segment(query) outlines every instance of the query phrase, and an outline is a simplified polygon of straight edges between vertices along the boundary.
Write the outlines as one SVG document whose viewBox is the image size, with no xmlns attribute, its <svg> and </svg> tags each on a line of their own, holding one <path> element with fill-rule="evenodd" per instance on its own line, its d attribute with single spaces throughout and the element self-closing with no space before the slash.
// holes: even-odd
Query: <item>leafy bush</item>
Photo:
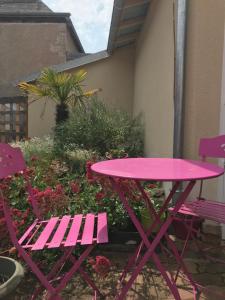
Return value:
<svg viewBox="0 0 225 300">
<path fill-rule="evenodd" d="M 34 137 L 28 140 L 19 142 L 12 144 L 13 147 L 18 147 L 21 149 L 26 160 L 28 162 L 32 160 L 32 157 L 36 157 L 47 160 L 51 160 L 53 157 L 53 140 L 50 136 L 46 136 L 42 138 Z"/>
<path fill-rule="evenodd" d="M 66 162 L 67 162 L 71 172 L 75 172 L 80 175 L 84 175 L 85 174 L 86 162 L 92 160 L 97 161 L 98 159 L 98 155 L 94 152 L 90 150 L 89 151 L 84 149 L 76 149 L 72 150 L 67 150 L 64 154 L 63 156 Z"/>
<path fill-rule="evenodd" d="M 131 157 L 143 156 L 143 127 L 140 116 L 133 119 L 126 113 L 115 109 L 110 109 L 103 103 L 96 99 L 92 99 L 87 106 L 78 107 L 72 112 L 68 121 L 63 124 L 56 127 L 55 134 L 55 143 L 56 149 L 60 152 L 70 150 L 75 148 L 89 150 L 97 152 L 100 156 L 121 157 L 123 153 Z"/>
</svg>

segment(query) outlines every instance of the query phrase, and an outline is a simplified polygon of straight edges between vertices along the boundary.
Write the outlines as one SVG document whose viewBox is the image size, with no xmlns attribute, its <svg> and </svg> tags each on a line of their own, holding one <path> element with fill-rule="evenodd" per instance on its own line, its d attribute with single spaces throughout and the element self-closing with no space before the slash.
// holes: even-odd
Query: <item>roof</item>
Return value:
<svg viewBox="0 0 225 300">
<path fill-rule="evenodd" d="M 147 14 L 149 9 L 150 0 L 114 0 L 114 6 L 113 11 L 110 31 L 108 45 L 107 50 L 92 54 L 83 54 L 79 55 L 73 59 L 62 64 L 51 66 L 46 66 L 58 72 L 68 71 L 68 70 L 84 66 L 90 63 L 96 62 L 109 57 L 113 51 L 117 48 L 124 47 L 129 45 L 134 44 L 141 30 L 145 20 Z M 37 72 L 29 75 L 14 82 L 15 85 L 22 81 L 31 82 L 36 80 L 40 76 L 41 72 Z"/>
<path fill-rule="evenodd" d="M 23 97 L 25 96 L 21 91 L 20 89 L 14 86 L 9 84 L 4 84 L 6 85 L 0 85 L 0 100 L 1 104 L 4 100 L 8 100 L 10 98 L 14 98 Z"/>
<path fill-rule="evenodd" d="M 102 51 L 97 53 L 91 54 L 81 55 L 81 56 L 74 59 L 61 64 L 50 66 L 48 67 L 58 72 L 68 71 L 68 70 L 84 66 L 88 64 L 96 62 L 107 58 L 110 56 L 107 51 Z M 40 77 L 41 72 L 36 72 L 30 75 L 13 82 L 13 84 L 17 84 L 24 81 L 27 82 L 31 82 L 35 81 L 38 77 Z"/>
<path fill-rule="evenodd" d="M 107 49 L 110 54 L 114 49 L 130 45 L 135 43 L 141 30 L 145 20 L 149 8 L 150 0 L 114 0 L 114 4 L 111 24 L 108 43 Z"/>
<path fill-rule="evenodd" d="M 0 13 L 3 12 L 9 12 L 14 13 L 23 12 L 21 13 L 30 12 L 52 12 L 50 8 L 40 0 L 0 0 Z"/>
<path fill-rule="evenodd" d="M 84 54 L 84 50 L 74 27 L 70 18 L 70 13 L 56 13 L 51 10 L 40 0 L 0 0 L 0 23 L 66 23 L 68 29 L 75 44 L 80 52 Z"/>
</svg>

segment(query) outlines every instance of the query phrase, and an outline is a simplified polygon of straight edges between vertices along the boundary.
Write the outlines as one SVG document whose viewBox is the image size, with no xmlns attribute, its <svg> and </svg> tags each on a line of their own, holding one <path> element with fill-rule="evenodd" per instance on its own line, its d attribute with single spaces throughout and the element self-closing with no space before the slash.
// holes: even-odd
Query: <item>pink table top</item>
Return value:
<svg viewBox="0 0 225 300">
<path fill-rule="evenodd" d="M 224 173 L 224 169 L 214 164 L 204 162 L 200 161 L 181 159 L 165 158 L 126 158 L 124 159 L 117 159 L 104 161 L 96 163 L 91 166 L 92 171 L 103 175 L 122 178 L 142 180 L 170 181 L 185 181 L 203 179 L 207 179 L 217 177 Z"/>
</svg>

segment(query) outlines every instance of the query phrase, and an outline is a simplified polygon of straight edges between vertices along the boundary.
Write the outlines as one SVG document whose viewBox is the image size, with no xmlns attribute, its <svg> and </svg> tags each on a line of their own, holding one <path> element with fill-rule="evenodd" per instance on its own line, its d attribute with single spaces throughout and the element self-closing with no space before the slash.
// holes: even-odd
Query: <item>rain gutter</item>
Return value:
<svg viewBox="0 0 225 300">
<path fill-rule="evenodd" d="M 175 158 L 179 158 L 183 156 L 183 147 L 184 125 L 184 82 L 185 52 L 186 37 L 187 25 L 187 0 L 177 0 L 177 7 L 175 17 L 176 15 L 175 36 L 175 61 L 174 84 L 174 132 L 173 155 Z"/>
</svg>

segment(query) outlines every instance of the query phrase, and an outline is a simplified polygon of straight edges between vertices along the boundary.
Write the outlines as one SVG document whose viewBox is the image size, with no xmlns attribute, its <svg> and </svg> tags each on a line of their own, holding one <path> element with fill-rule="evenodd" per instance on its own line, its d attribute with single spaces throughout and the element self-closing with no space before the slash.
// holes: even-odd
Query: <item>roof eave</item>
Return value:
<svg viewBox="0 0 225 300">
<path fill-rule="evenodd" d="M 67 19 L 67 25 L 70 32 L 78 48 L 79 52 L 84 53 L 85 53 L 84 49 L 79 38 L 77 33 L 71 20 L 69 16 L 65 18 Z"/>
<path fill-rule="evenodd" d="M 106 51 L 103 51 L 83 56 L 67 62 L 66 63 L 50 66 L 48 67 L 60 73 L 61 72 L 68 71 L 72 69 L 81 67 L 107 58 L 110 56 L 108 52 Z M 13 82 L 14 85 L 16 85 L 20 82 L 29 82 L 27 83 L 33 82 L 39 78 L 41 73 L 42 72 L 37 72 L 30 75 L 20 79 Z"/>
<path fill-rule="evenodd" d="M 112 18 L 111 22 L 109 35 L 107 49 L 108 53 L 112 53 L 113 49 L 114 42 L 117 32 L 118 26 L 121 16 L 121 15 L 123 8 L 125 0 L 114 0 L 113 12 L 112 13 Z"/>
</svg>

